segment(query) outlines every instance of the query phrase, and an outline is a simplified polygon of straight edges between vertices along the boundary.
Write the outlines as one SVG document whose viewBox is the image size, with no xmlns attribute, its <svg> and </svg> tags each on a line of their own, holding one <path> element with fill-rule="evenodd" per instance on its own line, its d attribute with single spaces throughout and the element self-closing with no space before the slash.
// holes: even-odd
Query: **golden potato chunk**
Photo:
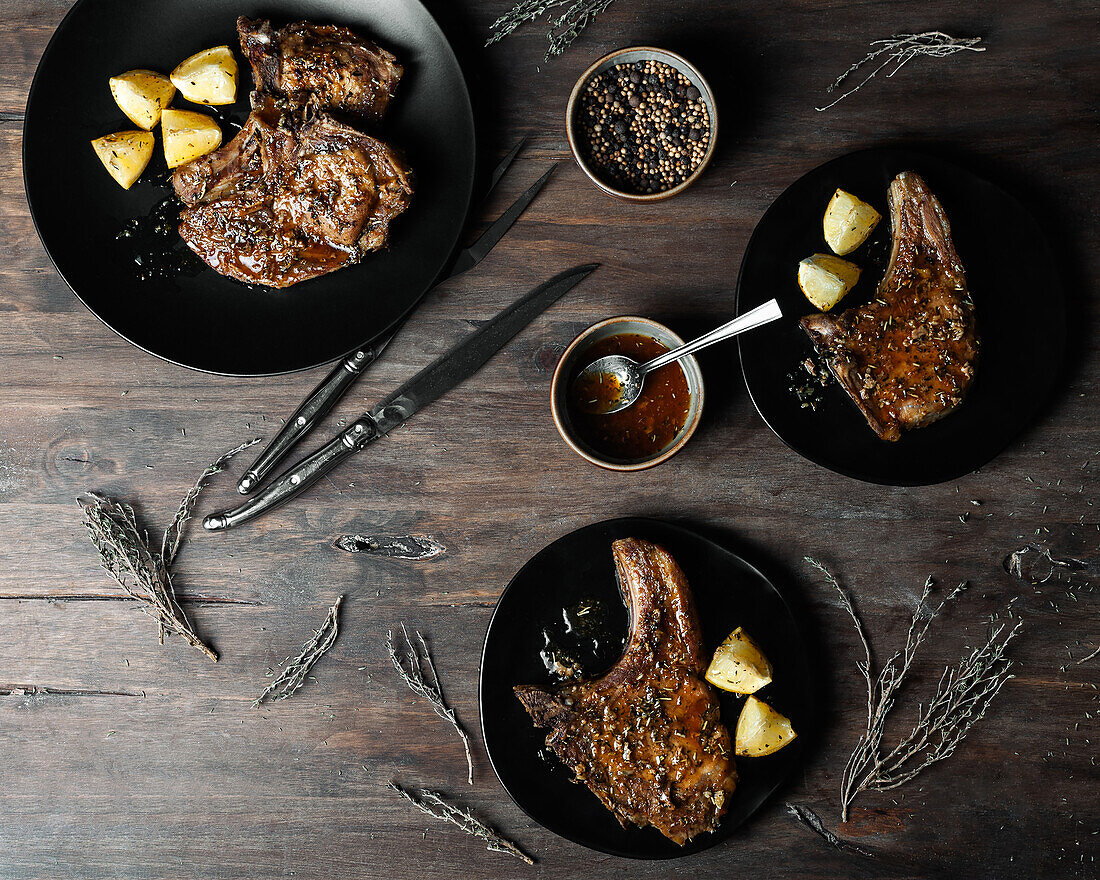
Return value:
<svg viewBox="0 0 1100 880">
<path fill-rule="evenodd" d="M 880 214 L 872 207 L 855 196 L 841 189 L 837 189 L 829 203 L 823 221 L 824 237 L 831 249 L 838 255 L 845 255 L 855 250 L 867 239 L 881 218 Z"/>
<path fill-rule="evenodd" d="M 226 46 L 220 46 L 194 54 L 182 62 L 170 74 L 171 82 L 187 100 L 197 103 L 211 105 L 233 104 L 236 99 L 238 66 L 232 51 Z"/>
<path fill-rule="evenodd" d="M 118 132 L 91 141 L 92 147 L 106 169 L 119 185 L 128 190 L 144 171 L 153 153 L 154 145 L 154 136 L 146 131 L 131 130 Z"/>
<path fill-rule="evenodd" d="M 170 104 L 176 90 L 168 78 L 162 74 L 151 70 L 135 69 L 109 79 L 110 90 L 117 105 L 129 119 L 146 131 L 150 131 L 159 123 L 163 109 Z"/>
<path fill-rule="evenodd" d="M 753 694 L 772 681 L 772 666 L 757 644 L 742 628 L 738 626 L 717 649 L 705 674 L 706 680 L 720 689 L 741 694 Z"/>
<path fill-rule="evenodd" d="M 788 719 L 754 696 L 749 695 L 738 720 L 735 735 L 735 755 L 747 757 L 759 757 L 772 754 L 790 743 L 797 736 Z"/>
<path fill-rule="evenodd" d="M 857 265 L 832 255 L 816 254 L 801 261 L 798 270 L 798 283 L 800 288 L 810 302 L 822 311 L 827 311 L 837 304 L 843 297 L 857 282 L 862 271 Z"/>
<path fill-rule="evenodd" d="M 161 123 L 165 158 L 169 168 L 175 168 L 210 152 L 220 146 L 222 139 L 222 133 L 216 122 L 208 116 L 202 113 L 168 108 L 163 112 Z"/>
</svg>

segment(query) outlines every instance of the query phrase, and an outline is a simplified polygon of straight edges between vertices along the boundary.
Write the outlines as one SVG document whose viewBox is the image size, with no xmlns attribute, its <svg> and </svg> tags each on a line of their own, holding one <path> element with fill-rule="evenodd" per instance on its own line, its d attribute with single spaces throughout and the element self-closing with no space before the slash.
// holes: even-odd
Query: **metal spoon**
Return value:
<svg viewBox="0 0 1100 880">
<path fill-rule="evenodd" d="M 581 371 L 573 383 L 604 383 L 617 388 L 617 394 L 599 395 L 594 400 L 590 394 L 576 395 L 581 399 L 578 404 L 583 411 L 596 414 L 612 414 L 633 405 L 641 393 L 646 375 L 666 365 L 704 348 L 780 318 L 782 314 L 778 302 L 774 299 L 692 341 L 665 353 L 641 365 L 625 355 L 610 355 L 598 359 Z"/>
</svg>

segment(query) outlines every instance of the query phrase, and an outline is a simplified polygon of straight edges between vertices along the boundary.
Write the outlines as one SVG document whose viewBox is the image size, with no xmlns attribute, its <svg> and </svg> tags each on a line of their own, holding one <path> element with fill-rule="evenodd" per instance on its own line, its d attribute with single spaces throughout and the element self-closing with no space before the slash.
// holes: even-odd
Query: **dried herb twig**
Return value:
<svg viewBox="0 0 1100 880">
<path fill-rule="evenodd" d="M 535 865 L 535 860 L 522 851 L 519 847 L 502 836 L 492 828 L 474 817 L 471 813 L 445 801 L 438 792 L 422 789 L 416 794 L 402 787 L 395 782 L 389 782 L 388 787 L 400 794 L 421 811 L 458 827 L 466 833 L 485 841 L 487 850 L 509 854 L 529 865 Z"/>
<path fill-rule="evenodd" d="M 419 648 L 412 643 L 406 628 L 403 624 L 402 631 L 405 641 L 405 658 L 400 657 L 395 646 L 392 631 L 388 632 L 387 647 L 392 664 L 402 679 L 415 693 L 428 701 L 437 715 L 452 725 L 462 739 L 468 764 L 468 783 L 472 785 L 472 754 L 468 735 L 457 719 L 453 709 L 447 706 L 430 652 L 422 635 L 416 630 L 415 634 Z M 430 681 L 424 677 L 424 669 L 429 674 Z"/>
<path fill-rule="evenodd" d="M 904 648 L 894 653 L 876 675 L 872 677 L 872 651 L 864 628 L 850 598 L 832 574 L 818 562 L 807 556 L 805 560 L 819 570 L 838 591 L 843 605 L 853 621 L 865 651 L 865 660 L 857 665 L 867 685 L 867 709 L 866 730 L 861 735 L 846 766 L 841 780 L 841 818 L 846 821 L 851 803 L 862 791 L 888 791 L 909 782 L 927 767 L 951 756 L 974 724 L 982 718 L 993 700 L 1010 677 L 1011 661 L 1004 655 L 1007 648 L 1022 626 L 993 625 L 984 644 L 963 655 L 956 665 L 945 668 L 933 697 L 919 707 L 915 727 L 887 752 L 883 745 L 886 722 L 921 644 L 925 641 L 931 623 L 945 607 L 967 588 L 964 581 L 930 611 L 926 605 L 934 582 L 929 577 L 914 610 Z"/>
<path fill-rule="evenodd" d="M 1100 647 L 1097 648 L 1087 655 L 1076 661 L 1076 665 L 1080 665 L 1092 659 L 1100 654 Z"/>
<path fill-rule="evenodd" d="M 323 624 L 303 646 L 301 652 L 294 659 L 286 661 L 281 673 L 261 694 L 252 704 L 253 709 L 259 707 L 265 700 L 278 701 L 289 697 L 300 688 L 313 665 L 331 648 L 338 634 L 338 612 L 344 598 L 342 594 L 331 607 Z"/>
<path fill-rule="evenodd" d="M 128 595 L 138 601 L 140 610 L 158 619 L 159 643 L 163 644 L 165 633 L 174 633 L 215 661 L 218 655 L 199 638 L 176 597 L 171 571 L 182 537 L 184 527 L 205 484 L 232 457 L 258 442 L 259 438 L 230 450 L 207 468 L 185 496 L 173 521 L 163 535 L 159 551 L 152 549 L 147 532 L 139 527 L 133 508 L 128 504 L 90 491 L 76 499 L 84 514 L 84 524 L 99 553 L 102 566 Z"/>
<path fill-rule="evenodd" d="M 544 60 L 548 61 L 552 57 L 561 55 L 597 15 L 608 8 L 615 0 L 520 0 L 510 11 L 496 20 L 490 27 L 490 36 L 485 45 L 491 45 L 509 35 L 523 24 L 534 21 L 554 10 L 567 7 L 560 16 L 550 16 L 550 28 L 547 34 L 549 45 Z"/>
<path fill-rule="evenodd" d="M 179 549 L 184 526 L 191 516 L 200 495 L 210 478 L 221 472 L 225 464 L 236 455 L 259 442 L 262 438 L 255 438 L 227 452 L 206 468 L 184 497 L 170 526 L 166 530 L 162 539 L 161 555 L 167 568 L 171 568 Z"/>
<path fill-rule="evenodd" d="M 827 92 L 832 93 L 861 68 L 870 63 L 884 58 L 878 66 L 856 85 L 825 106 L 814 108 L 819 111 L 827 110 L 860 89 L 885 68 L 893 64 L 893 68 L 886 76 L 891 77 L 910 61 L 918 57 L 943 58 L 964 50 L 984 52 L 986 48 L 975 45 L 981 41 L 980 37 L 956 38 L 939 31 L 932 31 L 918 34 L 899 34 L 888 39 L 872 41 L 869 45 L 876 48 L 862 59 L 853 64 L 828 87 Z"/>
</svg>

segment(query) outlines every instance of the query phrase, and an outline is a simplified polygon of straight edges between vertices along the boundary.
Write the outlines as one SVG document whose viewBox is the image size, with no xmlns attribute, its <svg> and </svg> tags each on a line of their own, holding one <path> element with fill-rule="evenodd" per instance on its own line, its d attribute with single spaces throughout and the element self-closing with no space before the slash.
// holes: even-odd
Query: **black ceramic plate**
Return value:
<svg viewBox="0 0 1100 880">
<path fill-rule="evenodd" d="M 1037 222 L 1018 201 L 992 184 L 962 168 L 932 156 L 899 150 L 875 149 L 850 154 L 824 164 L 795 182 L 770 206 L 750 240 L 739 274 L 737 308 L 742 313 L 774 297 L 778 299 L 786 317 L 738 339 L 746 386 L 762 418 L 783 441 L 801 455 L 836 472 L 871 482 L 889 485 L 922 485 L 944 482 L 971 472 L 994 458 L 1029 423 L 1049 395 L 1058 376 L 1065 345 L 1065 306 L 1052 256 Z M 822 217 L 829 200 L 838 186 L 871 203 L 883 216 L 870 240 L 846 258 L 862 266 L 864 275 L 837 310 L 869 301 L 884 272 L 891 240 L 886 188 L 898 173 L 907 169 L 921 174 L 946 211 L 975 305 L 981 353 L 974 381 L 962 406 L 935 424 L 906 433 L 895 444 L 880 440 L 836 382 L 824 390 L 823 405 L 816 411 L 801 408 L 788 377 L 814 349 L 797 321 L 815 310 L 796 285 L 797 262 L 816 252 L 830 253 L 822 235 Z"/>
<path fill-rule="evenodd" d="M 93 313 L 130 342 L 167 360 L 205 371 L 242 375 L 270 374 L 308 368 L 334 359 L 394 326 L 429 288 L 457 242 L 468 207 L 474 170 L 474 130 L 468 92 L 456 58 L 432 16 L 415 0 L 80 0 L 61 23 L 42 57 L 29 95 L 24 130 L 24 176 L 29 205 L 42 242 L 62 277 Z M 130 246 L 114 238 L 126 219 L 146 215 L 169 191 L 153 182 L 166 173 L 159 128 L 155 155 L 141 180 L 126 192 L 109 177 L 89 146 L 90 139 L 135 126 L 117 109 L 108 87 L 108 77 L 136 67 L 170 72 L 179 61 L 202 49 L 226 43 L 236 51 L 240 72 L 237 104 L 222 109 L 224 120 L 240 123 L 247 114 L 252 72 L 240 53 L 234 24 L 239 15 L 270 17 L 278 25 L 301 19 L 349 26 L 393 51 L 407 70 L 386 119 L 375 133 L 404 150 L 417 176 L 414 205 L 392 225 L 390 250 L 368 256 L 361 264 L 279 291 L 245 285 L 204 268 L 197 275 L 164 281 L 138 281 Z M 177 96 L 175 107 L 201 109 Z M 223 122 L 225 141 L 237 131 Z"/>
<path fill-rule="evenodd" d="M 763 804 L 800 760 L 801 738 L 768 758 L 737 758 L 738 787 L 718 829 L 679 847 L 651 828 L 623 828 L 586 787 L 570 781 L 572 774 L 544 748 L 546 732 L 536 729 L 511 690 L 517 684 L 555 685 L 540 656 L 545 634 L 574 652 L 589 677 L 600 674 L 620 657 L 628 626 L 627 613 L 616 583 L 610 543 L 626 536 L 658 542 L 671 553 L 685 572 L 697 604 L 707 657 L 736 626 L 743 626 L 757 640 L 774 666 L 774 681 L 758 695 L 790 718 L 796 730 L 805 734 L 812 722 L 804 650 L 795 622 L 781 595 L 759 571 L 728 550 L 684 528 L 649 519 L 616 519 L 588 526 L 564 536 L 539 552 L 515 575 L 498 602 L 486 635 L 480 675 L 481 722 L 488 755 L 499 779 L 517 805 L 538 823 L 569 840 L 599 851 L 630 858 L 663 859 L 687 855 L 710 847 L 727 837 Z M 597 598 L 609 612 L 606 625 L 596 634 L 599 648 L 590 639 L 571 641 L 564 634 L 563 609 Z M 744 698 L 721 692 L 721 713 L 732 735 Z"/>
</svg>

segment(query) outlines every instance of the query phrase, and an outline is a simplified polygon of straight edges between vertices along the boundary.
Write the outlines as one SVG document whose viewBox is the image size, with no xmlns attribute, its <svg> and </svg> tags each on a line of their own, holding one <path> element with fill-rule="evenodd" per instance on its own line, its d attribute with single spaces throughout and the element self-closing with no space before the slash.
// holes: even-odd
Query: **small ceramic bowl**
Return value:
<svg viewBox="0 0 1100 880">
<path fill-rule="evenodd" d="M 683 57 L 670 51 L 648 46 L 638 46 L 617 50 L 596 61 L 578 79 L 569 97 L 566 112 L 566 132 L 573 157 L 585 174 L 599 189 L 618 199 L 631 202 L 652 202 L 667 199 L 684 191 L 698 179 L 709 164 L 714 154 L 718 133 L 718 118 L 716 102 L 711 88 L 700 72 Z M 700 93 L 700 98 L 706 106 L 710 121 L 709 141 L 704 157 L 688 178 L 671 189 L 649 194 L 641 194 L 619 190 L 599 176 L 598 172 L 586 162 L 581 143 L 583 134 L 575 123 L 582 91 L 591 79 L 609 68 L 622 64 L 632 64 L 640 61 L 657 61 L 665 63 L 685 76 Z"/>
<path fill-rule="evenodd" d="M 611 458 L 587 445 L 576 433 L 572 424 L 567 401 L 569 387 L 576 374 L 589 363 L 585 356 L 594 344 L 610 336 L 627 333 L 644 335 L 654 339 L 670 349 L 685 344 L 679 336 L 663 325 L 644 317 L 622 316 L 607 319 L 589 327 L 573 340 L 562 355 L 554 372 L 551 387 L 551 411 L 557 429 L 565 442 L 581 457 L 598 466 L 615 471 L 636 471 L 646 469 L 662 463 L 678 452 L 690 439 L 700 422 L 704 400 L 704 387 L 701 369 L 695 357 L 690 355 L 679 361 L 688 385 L 690 402 L 684 425 L 668 445 L 643 459 L 627 460 Z"/>
</svg>

